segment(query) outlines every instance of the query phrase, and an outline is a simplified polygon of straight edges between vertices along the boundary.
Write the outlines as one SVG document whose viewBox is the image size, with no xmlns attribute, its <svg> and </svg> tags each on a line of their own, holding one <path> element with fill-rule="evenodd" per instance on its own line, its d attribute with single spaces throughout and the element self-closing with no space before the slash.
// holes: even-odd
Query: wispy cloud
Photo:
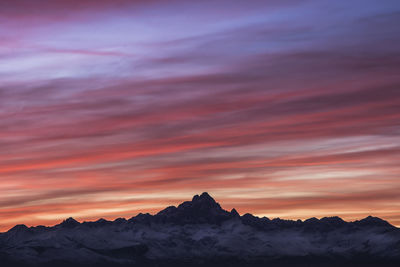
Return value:
<svg viewBox="0 0 400 267">
<path fill-rule="evenodd" d="M 394 211 L 400 207 L 397 195 L 400 153 L 399 146 L 400 96 L 398 71 L 400 64 L 398 19 L 400 6 L 369 1 L 360 8 L 355 4 L 326 2 L 326 10 L 315 1 L 255 1 L 250 4 L 240 1 L 234 4 L 222 1 L 200 5 L 175 1 L 168 4 L 160 1 L 44 1 L 40 9 L 29 1 L 14 1 L 1 6 L 0 16 L 7 27 L 1 29 L 0 68 L 0 229 L 4 230 L 16 223 L 53 224 L 67 214 L 79 219 L 129 217 L 140 211 L 156 211 L 166 205 L 176 204 L 199 191 L 209 191 L 227 208 L 237 207 L 240 212 L 295 218 L 334 214 L 353 220 L 372 213 L 399 225 L 400 219 Z M 328 19 L 324 12 L 333 12 Z"/>
</svg>

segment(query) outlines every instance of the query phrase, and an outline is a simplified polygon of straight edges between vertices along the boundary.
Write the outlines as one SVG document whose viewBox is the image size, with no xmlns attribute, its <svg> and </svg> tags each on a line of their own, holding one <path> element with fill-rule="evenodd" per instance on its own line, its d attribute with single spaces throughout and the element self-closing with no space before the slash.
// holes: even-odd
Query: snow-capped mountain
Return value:
<svg viewBox="0 0 400 267">
<path fill-rule="evenodd" d="M 42 266 L 98 266 L 102 264 L 106 266 L 257 266 L 307 266 L 331 266 L 360 264 L 360 266 L 400 266 L 400 230 L 381 219 L 374 217 L 368 217 L 360 221 L 346 222 L 338 217 L 332 217 L 319 219 L 313 218 L 303 221 L 294 221 L 277 219 L 259 218 L 249 214 L 240 216 L 235 209 L 229 212 L 225 210 L 206 193 L 192 197 L 192 201 L 187 201 L 176 207 L 171 206 L 154 215 L 140 214 L 128 220 L 122 218 L 112 221 L 101 219 L 95 222 L 78 222 L 72 218 L 67 219 L 61 223 L 52 227 L 37 226 L 28 228 L 24 225 L 17 225 L 5 233 L 0 234 L 0 266 L 21 266 L 25 265 Z"/>
</svg>

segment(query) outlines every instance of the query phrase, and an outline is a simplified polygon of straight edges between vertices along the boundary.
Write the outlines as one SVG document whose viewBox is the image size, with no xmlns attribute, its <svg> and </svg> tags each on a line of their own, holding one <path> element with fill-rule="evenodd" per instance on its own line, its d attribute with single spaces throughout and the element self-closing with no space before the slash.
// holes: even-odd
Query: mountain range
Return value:
<svg viewBox="0 0 400 267">
<path fill-rule="evenodd" d="M 202 193 L 176 207 L 170 206 L 154 215 L 140 214 L 129 219 L 120 218 L 113 221 L 101 219 L 94 222 L 79 222 L 72 218 L 68 218 L 61 223 L 51 227 L 42 226 L 30 227 L 19 225 L 0 235 L 0 266 L 179 266 L 356 266 L 400 266 L 400 229 L 379 218 L 370 216 L 358 221 L 347 222 L 338 217 L 313 218 L 302 221 L 297 221 L 278 219 L 260 218 L 247 213 L 241 216 L 236 210 L 226 211 L 207 193 Z"/>
</svg>

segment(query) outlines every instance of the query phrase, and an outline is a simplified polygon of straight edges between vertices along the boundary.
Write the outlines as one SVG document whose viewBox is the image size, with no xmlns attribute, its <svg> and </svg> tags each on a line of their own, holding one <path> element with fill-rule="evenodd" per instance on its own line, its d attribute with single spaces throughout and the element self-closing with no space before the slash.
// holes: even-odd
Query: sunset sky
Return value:
<svg viewBox="0 0 400 267">
<path fill-rule="evenodd" d="M 347 220 L 361 219 L 369 215 L 378 216 L 400 227 L 400 0 L 359 0 L 343 1 L 321 0 L 215 0 L 211 1 L 87 0 L 6 0 L 0 2 L 0 231 L 5 231 L 16 224 L 37 225 L 53 225 L 71 216 L 80 221 L 134 216 L 140 212 L 154 213 L 169 205 L 176 205 L 206 190 L 226 209 L 236 208 L 241 214 L 248 212 L 261 216 L 300 219 L 338 215 Z"/>
</svg>

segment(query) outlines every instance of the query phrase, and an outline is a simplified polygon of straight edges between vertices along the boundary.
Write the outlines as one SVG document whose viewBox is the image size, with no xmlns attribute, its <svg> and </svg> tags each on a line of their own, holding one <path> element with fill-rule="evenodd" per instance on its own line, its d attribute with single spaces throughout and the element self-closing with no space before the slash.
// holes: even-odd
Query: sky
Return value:
<svg viewBox="0 0 400 267">
<path fill-rule="evenodd" d="M 6 0 L 0 2 L 0 231 L 5 231 L 16 224 L 37 225 L 53 225 L 71 216 L 80 221 L 131 217 L 141 212 L 155 213 L 167 206 L 191 199 L 193 195 L 207 191 L 226 209 L 236 208 L 240 214 L 249 213 L 270 218 L 303 219 L 312 217 L 339 216 L 346 220 L 357 220 L 370 215 L 380 217 L 400 227 L 400 2 L 396 0 L 355 0 L 347 1 L 313 0 L 196 1 L 126 0 L 57 0 Z"/>
</svg>

